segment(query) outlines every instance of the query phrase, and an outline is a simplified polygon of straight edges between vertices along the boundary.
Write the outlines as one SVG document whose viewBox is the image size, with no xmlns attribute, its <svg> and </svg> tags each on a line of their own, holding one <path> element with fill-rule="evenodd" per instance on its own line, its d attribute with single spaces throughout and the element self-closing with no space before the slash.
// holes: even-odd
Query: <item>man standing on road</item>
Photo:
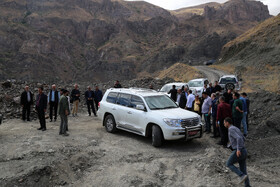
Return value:
<svg viewBox="0 0 280 187">
<path fill-rule="evenodd" d="M 183 93 L 181 89 L 178 89 L 178 94 L 177 101 L 179 105 L 180 108 L 185 109 L 186 104 L 186 100 L 185 93 L 184 91 Z"/>
<path fill-rule="evenodd" d="M 205 132 L 208 133 L 206 134 L 211 133 L 211 126 L 210 119 L 211 109 L 212 101 L 210 97 L 208 96 L 207 92 L 203 92 L 202 95 L 202 96 L 204 99 L 202 106 L 202 114 L 203 114 L 206 125 L 206 127 Z"/>
<path fill-rule="evenodd" d="M 61 120 L 60 128 L 59 131 L 59 135 L 63 135 L 66 136 L 70 135 L 66 132 L 68 129 L 68 119 L 67 119 L 70 112 L 68 100 L 67 95 L 68 91 L 67 90 L 63 90 L 63 95 L 62 95 L 60 100 L 59 103 L 59 113 Z"/>
<path fill-rule="evenodd" d="M 229 104 L 230 104 L 230 101 L 233 100 L 232 91 L 231 89 L 228 89 L 227 92 L 226 91 L 223 95 L 225 99 L 225 102 Z"/>
<path fill-rule="evenodd" d="M 38 94 L 36 100 L 36 110 L 38 114 L 38 117 L 40 121 L 40 128 L 37 129 L 39 130 L 45 131 L 46 130 L 46 126 L 45 113 L 47 109 L 47 97 L 43 92 L 43 87 L 39 87 L 38 90 Z"/>
<path fill-rule="evenodd" d="M 187 110 L 192 111 L 192 106 L 195 99 L 195 97 L 192 93 L 192 90 L 189 90 L 188 93 L 187 101 L 186 108 Z"/>
<path fill-rule="evenodd" d="M 245 97 L 247 109 L 246 122 L 247 126 L 247 130 L 248 132 L 249 128 L 248 116 L 250 112 L 249 108 L 250 110 L 250 101 L 246 93 L 244 91 L 241 95 L 244 99 Z"/>
<path fill-rule="evenodd" d="M 33 106 L 33 95 L 29 90 L 29 86 L 25 86 L 25 90 L 21 95 L 21 99 L 20 103 L 21 103 L 23 109 L 22 110 L 22 119 L 24 122 L 26 118 L 28 120 L 26 121 L 30 121 L 30 109 L 32 104 Z"/>
<path fill-rule="evenodd" d="M 212 138 L 215 138 L 219 136 L 219 130 L 217 126 L 216 126 L 217 110 L 217 106 L 218 100 L 215 93 L 213 93 L 211 94 L 212 104 L 212 112 L 211 114 L 212 118 L 213 134 Z"/>
<path fill-rule="evenodd" d="M 56 90 L 56 86 L 54 83 L 52 86 L 52 90 L 49 92 L 48 97 L 48 101 L 50 108 L 50 122 L 52 122 L 53 118 L 53 110 L 54 112 L 54 121 L 56 121 L 57 117 L 57 113 L 58 105 L 60 98 L 60 92 Z"/>
<path fill-rule="evenodd" d="M 96 113 L 93 100 L 94 100 L 94 92 L 92 91 L 90 86 L 88 86 L 88 89 L 85 93 L 85 97 L 88 109 L 88 113 L 90 117 L 91 116 L 91 112 L 90 108 L 91 108 L 93 113 L 94 113 L 94 116 L 96 116 Z"/>
<path fill-rule="evenodd" d="M 80 92 L 78 88 L 78 85 L 76 84 L 75 83 L 74 88 L 71 93 L 71 97 L 73 102 L 73 108 L 72 113 L 73 117 L 76 116 L 77 116 L 78 111 L 78 107 L 80 100 Z"/>
<path fill-rule="evenodd" d="M 122 87 L 119 81 L 117 80 L 115 83 L 114 88 L 122 88 Z"/>
<path fill-rule="evenodd" d="M 94 96 L 95 105 L 96 107 L 96 111 L 98 111 L 98 105 L 99 103 L 102 99 L 103 95 L 101 89 L 100 91 L 98 86 L 95 87 Z"/>
<path fill-rule="evenodd" d="M 206 90 L 206 91 L 209 97 L 210 96 L 211 96 L 212 93 L 214 93 L 214 86 L 213 88 L 212 83 L 209 83 L 209 86 Z"/>
<path fill-rule="evenodd" d="M 243 117 L 243 104 L 241 100 L 240 99 L 240 94 L 236 92 L 234 94 L 234 100 L 232 108 L 233 122 L 234 126 L 238 127 L 240 130 L 241 126 L 241 122 Z M 246 130 L 247 132 L 247 129 Z"/>
<path fill-rule="evenodd" d="M 217 116 L 216 123 L 216 127 L 220 127 L 219 128 L 221 139 L 221 141 L 217 144 L 219 145 L 223 145 L 225 147 L 227 146 L 228 140 L 228 130 L 224 125 L 224 119 L 227 118 L 231 118 L 232 116 L 232 110 L 229 104 L 225 102 L 225 100 L 224 96 L 221 96 L 219 99 L 219 104 L 217 110 Z"/>
<path fill-rule="evenodd" d="M 177 92 L 178 92 L 175 85 L 173 85 L 172 88 L 168 93 L 169 94 L 171 94 L 171 98 L 175 103 L 177 99 Z"/>
<path fill-rule="evenodd" d="M 222 90 L 221 86 L 218 84 L 218 81 L 215 81 L 214 92 L 221 92 Z"/>
<path fill-rule="evenodd" d="M 250 187 L 249 179 L 247 175 L 247 169 L 246 165 L 247 151 L 244 144 L 245 140 L 245 137 L 243 136 L 241 130 L 236 127 L 232 125 L 232 119 L 227 117 L 224 121 L 224 125 L 228 130 L 228 135 L 231 146 L 233 150 L 232 154 L 230 156 L 227 161 L 226 166 L 240 177 L 240 181 L 239 182 L 240 184 L 244 182 L 245 182 L 245 187 Z M 235 166 L 234 165 L 235 163 L 239 163 L 239 169 Z"/>
</svg>

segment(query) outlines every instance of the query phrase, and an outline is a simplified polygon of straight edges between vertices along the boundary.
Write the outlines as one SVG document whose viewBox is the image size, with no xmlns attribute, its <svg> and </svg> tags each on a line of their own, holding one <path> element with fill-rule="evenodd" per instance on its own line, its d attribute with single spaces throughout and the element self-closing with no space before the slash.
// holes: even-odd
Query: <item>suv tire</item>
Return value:
<svg viewBox="0 0 280 187">
<path fill-rule="evenodd" d="M 235 85 L 232 83 L 227 83 L 225 86 L 225 87 L 226 90 L 230 89 L 234 90 L 235 89 Z"/>
<path fill-rule="evenodd" d="M 114 117 L 111 115 L 107 115 L 105 118 L 104 122 L 104 126 L 105 126 L 107 132 L 112 133 L 116 132 L 117 128 L 116 130 L 116 125 Z"/>
<path fill-rule="evenodd" d="M 152 144 L 154 147 L 158 147 L 162 145 L 163 139 L 163 137 L 162 132 L 160 127 L 156 125 L 153 125 L 152 130 Z"/>
</svg>

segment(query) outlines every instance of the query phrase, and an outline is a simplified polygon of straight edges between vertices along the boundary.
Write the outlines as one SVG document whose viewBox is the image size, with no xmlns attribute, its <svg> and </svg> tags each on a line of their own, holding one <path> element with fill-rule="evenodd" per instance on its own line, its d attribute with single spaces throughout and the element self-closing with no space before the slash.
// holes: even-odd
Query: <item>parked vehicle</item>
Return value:
<svg viewBox="0 0 280 187">
<path fill-rule="evenodd" d="M 227 90 L 230 89 L 240 90 L 241 88 L 241 84 L 238 80 L 237 76 L 233 75 L 225 75 L 221 76 L 219 80 L 219 84 L 222 88 L 223 89 Z M 239 80 L 242 81 L 242 79 Z"/>
<path fill-rule="evenodd" d="M 130 132 L 143 136 L 152 137 L 152 146 L 161 146 L 164 140 L 175 140 L 182 139 L 187 140 L 195 138 L 200 138 L 202 135 L 202 125 L 200 116 L 196 113 L 181 109 L 172 99 L 165 94 L 151 90 L 135 88 L 131 89 L 112 89 L 107 90 L 100 104 L 100 107 L 98 111 L 98 115 L 106 129 L 110 133 L 114 133 L 118 129 L 124 130 Z"/>
<path fill-rule="evenodd" d="M 188 83 L 190 91 L 191 89 L 193 93 L 199 95 L 199 97 L 202 97 L 202 95 L 204 84 L 208 84 L 209 83 L 208 79 L 204 78 L 199 78 L 201 79 L 196 79 L 190 80 Z"/>
<path fill-rule="evenodd" d="M 215 60 L 210 60 L 205 62 L 204 61 L 204 65 L 208 65 L 206 66 L 211 65 L 212 65 L 217 61 Z"/>
<path fill-rule="evenodd" d="M 182 82 L 172 82 L 174 83 L 169 83 L 164 85 L 159 91 L 167 94 L 170 96 L 171 95 L 167 93 L 172 89 L 173 84 L 174 85 L 175 85 L 177 90 L 182 88 L 184 85 L 184 87 L 188 87 L 189 89 L 188 83 Z"/>
</svg>

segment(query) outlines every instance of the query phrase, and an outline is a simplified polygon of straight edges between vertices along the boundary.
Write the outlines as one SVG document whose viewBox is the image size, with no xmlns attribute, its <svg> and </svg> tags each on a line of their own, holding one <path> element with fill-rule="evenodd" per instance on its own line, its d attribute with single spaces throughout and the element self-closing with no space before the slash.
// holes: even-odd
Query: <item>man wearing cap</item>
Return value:
<svg viewBox="0 0 280 187">
<path fill-rule="evenodd" d="M 59 135 L 60 135 L 68 136 L 69 134 L 65 131 L 69 130 L 67 129 L 68 127 L 68 123 L 67 125 L 68 121 L 67 116 L 68 116 L 70 112 L 68 100 L 67 95 L 68 91 L 67 90 L 63 90 L 63 95 L 62 95 L 60 100 L 59 103 L 59 113 L 61 120 L 60 128 L 59 131 Z"/>
</svg>

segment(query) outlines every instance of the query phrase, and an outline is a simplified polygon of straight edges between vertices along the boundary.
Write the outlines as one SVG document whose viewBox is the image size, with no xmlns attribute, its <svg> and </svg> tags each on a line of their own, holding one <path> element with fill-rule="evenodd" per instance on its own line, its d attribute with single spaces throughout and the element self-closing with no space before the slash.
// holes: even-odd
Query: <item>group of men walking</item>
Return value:
<svg viewBox="0 0 280 187">
<path fill-rule="evenodd" d="M 59 92 L 56 88 L 55 83 L 51 88 L 50 92 L 46 95 L 43 93 L 44 87 L 40 86 L 38 89 L 38 93 L 35 100 L 35 109 L 38 115 L 38 118 L 40 122 L 40 127 L 38 130 L 46 131 L 46 119 L 45 115 L 49 105 L 49 112 L 50 122 L 57 120 L 57 116 L 59 113 L 61 120 L 59 134 L 62 135 L 68 136 L 68 117 L 70 114 L 70 103 L 73 103 L 72 114 L 73 117 L 77 116 L 78 112 L 78 108 L 80 100 L 81 95 L 77 84 L 74 85 L 74 89 L 71 92 L 70 97 L 68 91 L 65 89 L 61 89 Z M 91 109 L 96 117 L 96 110 L 98 110 L 98 104 L 102 99 L 102 92 L 97 85 L 94 92 L 88 85 L 88 89 L 85 93 L 85 98 L 88 109 L 89 117 L 91 114 Z M 21 95 L 22 115 L 22 120 L 30 121 L 30 115 L 31 107 L 34 103 L 33 94 L 29 89 L 29 86 L 26 86 L 24 91 Z"/>
<path fill-rule="evenodd" d="M 248 117 L 250 100 L 247 98 L 247 94 L 245 93 L 240 94 L 230 89 L 222 94 L 222 89 L 216 80 L 214 88 L 211 83 L 209 85 L 205 84 L 203 89 L 202 98 L 192 93 L 192 91 L 184 87 L 177 90 L 174 84 L 169 93 L 173 100 L 178 103 L 179 107 L 197 113 L 203 117 L 205 122 L 205 130 L 206 134 L 213 132 L 212 138 L 216 138 L 220 137 L 220 140 L 217 144 L 226 148 L 230 146 L 234 151 L 227 162 L 227 166 L 233 171 L 240 176 L 241 182 L 245 182 L 245 186 L 250 186 L 246 168 L 246 160 L 247 152 L 244 145 L 245 138 L 248 134 Z M 233 164 L 239 162 L 240 169 L 236 168 Z M 243 127 L 243 134 L 241 130 L 241 123 Z"/>
</svg>

